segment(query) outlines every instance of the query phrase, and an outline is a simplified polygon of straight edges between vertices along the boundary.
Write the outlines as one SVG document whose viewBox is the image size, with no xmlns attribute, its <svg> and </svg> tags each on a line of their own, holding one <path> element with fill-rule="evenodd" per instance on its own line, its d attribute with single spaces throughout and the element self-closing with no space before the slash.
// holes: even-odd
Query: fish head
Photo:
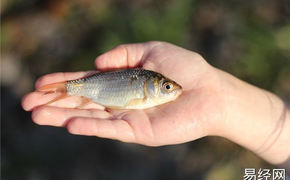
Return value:
<svg viewBox="0 0 290 180">
<path fill-rule="evenodd" d="M 175 100 L 182 92 L 182 88 L 179 84 L 174 81 L 169 79 L 162 76 L 157 76 L 149 81 L 147 84 L 147 90 L 149 98 L 155 102 L 157 104 L 161 104 Z"/>
</svg>

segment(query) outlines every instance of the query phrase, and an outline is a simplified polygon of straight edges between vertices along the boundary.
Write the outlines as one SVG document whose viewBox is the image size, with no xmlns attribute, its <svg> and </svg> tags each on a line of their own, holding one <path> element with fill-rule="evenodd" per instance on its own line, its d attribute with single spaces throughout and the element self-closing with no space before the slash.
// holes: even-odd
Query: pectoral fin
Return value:
<svg viewBox="0 0 290 180">
<path fill-rule="evenodd" d="M 135 98 L 137 99 L 133 99 L 128 102 L 124 107 L 124 108 L 129 109 L 140 109 L 137 107 L 141 107 L 145 105 L 146 103 L 146 98 Z"/>
</svg>

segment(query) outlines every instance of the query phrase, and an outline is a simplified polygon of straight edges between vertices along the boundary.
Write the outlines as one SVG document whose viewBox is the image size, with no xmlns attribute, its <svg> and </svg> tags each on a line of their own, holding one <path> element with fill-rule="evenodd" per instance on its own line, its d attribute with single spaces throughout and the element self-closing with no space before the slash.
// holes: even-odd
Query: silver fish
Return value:
<svg viewBox="0 0 290 180">
<path fill-rule="evenodd" d="M 156 72 L 142 69 L 123 69 L 123 70 L 103 72 L 99 73 L 83 78 L 66 82 L 61 86 L 57 82 L 59 88 L 64 90 L 68 96 L 82 96 L 88 98 L 94 102 L 113 109 L 143 109 L 152 107 L 175 100 L 182 92 L 182 87 L 172 80 L 171 80 Z M 44 87 L 42 90 L 48 89 Z"/>
</svg>

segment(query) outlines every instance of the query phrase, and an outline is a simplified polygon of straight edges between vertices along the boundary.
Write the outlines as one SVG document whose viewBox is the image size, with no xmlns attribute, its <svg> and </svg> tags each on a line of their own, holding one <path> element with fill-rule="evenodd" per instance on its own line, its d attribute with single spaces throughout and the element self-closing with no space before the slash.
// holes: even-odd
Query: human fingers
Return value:
<svg viewBox="0 0 290 180">
<path fill-rule="evenodd" d="M 35 86 L 36 89 L 45 85 L 53 83 L 60 82 L 77 79 L 88 76 L 92 74 L 96 73 L 96 71 L 82 71 L 80 72 L 60 72 L 48 74 L 41 77 L 36 81 Z"/>
<path fill-rule="evenodd" d="M 125 142 L 136 142 L 135 137 L 133 129 L 127 121 L 119 119 L 112 119 L 114 120 L 96 118 L 78 117 L 79 118 L 74 118 L 68 121 L 66 126 L 67 126 L 68 131 L 72 134 L 81 135 L 92 136 L 96 136 L 104 138 L 116 139 Z"/>
<path fill-rule="evenodd" d="M 47 104 L 49 106 L 61 107 L 66 108 L 73 108 L 92 109 L 97 109 L 104 110 L 104 107 L 98 104 L 88 101 L 82 97 L 76 96 L 72 96 L 64 97 L 52 103 L 48 104 L 51 101 L 61 96 L 62 94 L 58 92 L 45 94 L 47 93 L 43 92 L 39 92 L 35 91 L 37 92 L 32 92 L 26 95 L 22 98 L 22 105 L 23 109 L 27 111 L 31 111 L 35 108 L 39 106 Z"/>
<path fill-rule="evenodd" d="M 152 41 L 153 42 L 142 43 L 130 44 L 126 44 L 120 45 L 109 51 L 97 57 L 95 61 L 95 66 L 96 64 L 97 69 L 102 70 L 118 69 L 123 68 L 130 68 L 139 66 L 153 47 L 159 44 L 160 44 L 160 42 L 156 42 Z"/>
<path fill-rule="evenodd" d="M 42 106 L 35 109 L 32 114 L 32 118 L 35 123 L 40 125 L 61 126 L 65 126 L 67 121 L 71 119 L 76 117 L 97 118 L 110 118 L 113 116 L 108 112 L 103 110 L 91 109 L 90 110 L 80 109 L 62 108 L 56 107 Z"/>
</svg>

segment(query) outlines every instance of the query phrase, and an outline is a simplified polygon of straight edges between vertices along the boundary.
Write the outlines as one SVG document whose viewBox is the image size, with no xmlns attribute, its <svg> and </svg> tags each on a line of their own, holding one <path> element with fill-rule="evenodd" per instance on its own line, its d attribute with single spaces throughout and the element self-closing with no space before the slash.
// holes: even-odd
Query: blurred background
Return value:
<svg viewBox="0 0 290 180">
<path fill-rule="evenodd" d="M 21 110 L 21 97 L 26 93 L 33 90 L 33 84 L 38 77 L 45 74 L 60 71 L 74 71 L 94 69 L 94 61 L 95 57 L 119 44 L 158 40 L 167 41 L 202 54 L 209 63 L 259 87 L 264 88 L 277 94 L 286 101 L 290 101 L 290 0 L 254 0 L 250 1 L 236 0 L 222 0 L 218 1 L 208 0 L 199 1 L 194 0 L 43 0 L 1 0 L 1 162 L 2 178 L 6 180 L 56 180 L 129 179 L 203 179 L 207 180 L 224 179 L 242 179 L 245 168 L 274 168 L 254 154 L 224 139 L 216 137 L 208 137 L 189 143 L 178 145 L 153 148 L 132 144 L 127 144 L 110 140 L 91 137 L 74 136 L 67 133 L 66 129 L 35 125 L 31 120 L 30 113 Z"/>
</svg>

